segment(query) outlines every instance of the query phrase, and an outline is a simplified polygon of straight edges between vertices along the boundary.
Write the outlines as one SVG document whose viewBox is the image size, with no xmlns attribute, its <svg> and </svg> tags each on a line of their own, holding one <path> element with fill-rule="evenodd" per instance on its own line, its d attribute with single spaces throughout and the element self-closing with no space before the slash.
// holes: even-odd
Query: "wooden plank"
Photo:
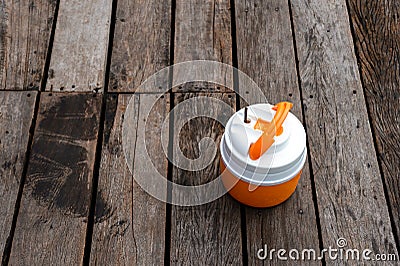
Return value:
<svg viewBox="0 0 400 266">
<path fill-rule="evenodd" d="M 30 1 L 24 1 L 6 0 L 1 2 L 0 7 L 0 90 L 26 90 L 39 89 L 43 74 L 55 10 L 57 1 L 34 0 Z"/>
<path fill-rule="evenodd" d="M 143 170 L 137 169 L 145 166 L 135 154 L 142 153 L 146 149 L 136 140 L 146 138 L 146 142 L 153 144 L 146 146 L 154 164 L 158 167 L 161 174 L 167 177 L 167 159 L 159 154 L 163 154 L 160 140 L 161 126 L 154 127 L 152 132 L 148 132 L 144 137 L 142 130 L 136 130 L 144 127 L 145 114 L 141 111 L 145 106 L 156 102 L 151 115 L 146 119 L 147 123 L 161 125 L 169 109 L 169 97 L 156 101 L 158 95 L 113 95 L 108 96 L 107 103 L 104 138 L 98 190 L 98 196 L 110 203 L 111 216 L 106 219 L 95 221 L 91 255 L 91 262 L 95 265 L 162 265 L 164 261 L 166 204 L 154 198 L 141 189 L 139 185 L 135 182 L 127 166 L 122 145 L 122 125 L 124 121 L 124 114 L 130 99 L 134 102 L 134 122 L 132 119 L 132 145 L 131 150 L 133 154 L 129 158 L 135 161 L 127 162 L 134 166 L 134 174 L 138 175 Z M 104 212 L 104 206 L 96 204 L 96 213 Z"/>
<path fill-rule="evenodd" d="M 110 72 L 110 82 L 109 91 L 130 92 L 134 92 L 138 86 L 154 73 L 168 66 L 170 61 L 171 10 L 171 0 L 165 1 L 147 0 L 119 0 L 116 15 L 115 30 Z"/>
<path fill-rule="evenodd" d="M 374 253 L 397 253 L 377 161 L 354 51 L 345 1 L 329 1 L 325 2 L 296 0 L 292 2 L 293 16 L 299 61 L 299 67 L 311 157 L 320 213 L 323 242 L 324 246 L 334 246 L 339 237 L 347 239 L 347 248 L 371 249 Z"/>
<path fill-rule="evenodd" d="M 176 5 L 175 40 L 174 51 L 174 64 L 186 61 L 195 60 L 212 60 L 232 65 L 232 46 L 231 29 L 230 0 L 208 0 L 204 1 L 186 0 L 177 0 Z M 230 91 L 224 86 L 212 84 L 208 84 L 204 82 L 187 83 L 172 89 L 175 91 L 181 92 L 194 91 Z M 216 71 L 215 75 L 221 76 L 227 76 L 227 80 L 233 80 L 232 76 L 232 72 L 225 73 Z M 185 75 L 188 70 L 186 69 L 182 71 L 174 71 L 174 79 L 177 80 L 177 76 Z"/>
<path fill-rule="evenodd" d="M 354 26 L 355 40 L 358 56 L 360 60 L 361 73 L 364 84 L 366 97 L 371 118 L 371 122 L 376 138 L 380 164 L 383 172 L 384 181 L 388 190 L 388 197 L 397 235 L 397 239 L 400 239 L 400 166 L 399 162 L 400 154 L 400 130 L 399 126 L 400 100 L 400 95 L 399 91 L 400 83 L 400 41 L 399 37 L 400 31 L 399 23 L 400 11 L 400 7 L 396 1 L 380 1 L 368 2 L 352 0 L 349 3 L 351 18 Z"/>
<path fill-rule="evenodd" d="M 240 204 L 232 199 L 228 194 L 210 203 L 192 207 L 172 206 L 171 225 L 171 263 L 179 265 L 194 265 L 200 263 L 207 265 L 226 265 L 238 265 L 242 264 L 240 220 Z M 218 146 L 223 132 L 223 126 L 211 118 L 200 117 L 189 121 L 180 131 L 173 134 L 180 134 L 179 143 L 173 143 L 180 147 L 187 159 L 199 158 L 199 141 L 206 137 L 213 139 Z M 219 175 L 219 151 L 207 167 L 199 171 L 187 171 L 174 166 L 172 179 L 174 183 L 190 186 L 208 183 Z M 194 93 L 177 93 L 175 97 L 175 105 L 197 96 L 212 97 L 229 105 L 234 109 L 236 96 L 232 93 L 216 94 Z M 185 105 L 174 118 L 178 122 L 190 110 L 186 108 L 195 108 L 200 114 L 204 109 L 209 110 L 210 114 L 220 114 L 221 108 L 213 102 L 207 105 L 203 102 L 195 105 Z"/>
<path fill-rule="evenodd" d="M 0 181 L 0 217 L 3 217 L 0 221 L 0 251 L 4 251 L 10 231 L 16 202 L 25 161 L 26 152 L 28 147 L 29 131 L 33 116 L 36 96 L 36 92 L 7 92 L 1 91 L 0 94 Z"/>
<path fill-rule="evenodd" d="M 92 177 L 99 124 L 101 97 L 89 94 L 60 94 L 42 93 L 29 164 L 10 257 L 10 264 L 27 265 L 42 265 L 77 264 L 82 262 L 86 230 L 86 224 L 90 202 Z M 102 203 L 107 209 L 107 203 L 103 201 Z"/>
<path fill-rule="evenodd" d="M 111 18 L 112 1 L 106 0 L 85 1 L 73 0 L 60 1 L 56 28 L 46 88 L 46 91 L 97 91 L 103 89 L 104 75 L 105 71 Z"/>
<path fill-rule="evenodd" d="M 248 74 L 260 87 L 268 101 L 272 103 L 283 101 L 289 101 L 294 103 L 292 112 L 302 121 L 302 115 L 300 93 L 297 81 L 294 52 L 288 3 L 283 1 L 239 1 L 235 1 L 237 37 L 238 68 Z M 284 248 L 288 250 L 295 248 L 299 250 L 309 248 L 319 249 L 318 233 L 314 205 L 313 206 L 311 179 L 307 160 L 301 178 L 296 191 L 288 201 L 274 208 L 266 209 L 260 209 L 246 208 L 247 247 L 249 264 L 258 265 L 266 263 L 257 258 L 257 251 L 266 244 L 269 249 L 274 249 Z M 260 100 L 245 86 L 241 86 L 239 79 L 239 93 L 249 96 L 252 104 Z M 273 260 L 267 260 L 271 263 L 278 263 L 276 255 Z M 242 101 L 241 106 L 248 105 Z"/>
</svg>

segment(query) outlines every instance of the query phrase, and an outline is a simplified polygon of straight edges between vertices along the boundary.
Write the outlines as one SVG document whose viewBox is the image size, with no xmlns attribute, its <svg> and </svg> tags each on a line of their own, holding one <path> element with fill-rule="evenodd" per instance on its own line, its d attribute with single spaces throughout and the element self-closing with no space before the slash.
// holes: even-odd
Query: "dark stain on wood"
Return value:
<svg viewBox="0 0 400 266">
<path fill-rule="evenodd" d="M 90 190 L 87 184 L 87 180 L 83 180 L 80 176 L 88 176 L 90 170 L 85 162 L 88 155 L 86 149 L 78 145 L 60 142 L 56 139 L 51 139 L 40 137 L 35 143 L 33 147 L 33 154 L 28 175 L 27 186 L 31 188 L 33 197 L 42 205 L 47 206 L 50 210 L 54 208 L 62 210 L 66 214 L 71 213 L 80 217 L 84 217 L 88 212 L 88 203 L 90 199 Z"/>
<path fill-rule="evenodd" d="M 9 173 L 15 174 L 17 171 L 17 164 L 19 160 L 19 155 L 17 154 L 14 158 L 10 158 L 10 159 L 6 161 L 1 165 L 0 172 L 5 172 L 7 170 L 11 170 L 11 172 Z M 1 145 L 1 141 L 0 143 Z"/>
<path fill-rule="evenodd" d="M 118 101 L 118 97 L 117 95 L 108 96 L 106 102 L 107 106 L 105 116 L 105 120 L 104 139 L 104 144 L 108 144 L 110 139 L 110 135 L 112 128 L 114 124 L 115 116 L 117 111 Z"/>
<path fill-rule="evenodd" d="M 99 114 L 101 102 L 101 97 L 94 97 L 89 94 L 59 95 L 51 96 L 47 94 L 43 98 L 44 103 L 39 112 L 39 122 L 36 130 L 27 177 L 26 185 L 34 199 L 38 201 L 39 205 L 46 207 L 49 211 L 58 210 L 64 214 L 79 217 L 86 217 L 88 213 L 91 193 L 91 185 L 90 176 L 92 175 L 93 167 L 95 141 L 97 138 L 99 122 Z M 101 215 L 108 216 L 107 206 L 100 194 L 97 200 L 98 204 L 103 206 Z M 95 217 L 100 220 L 103 217 Z"/>
<path fill-rule="evenodd" d="M 1 168 L 4 170 L 8 169 L 12 166 L 12 162 L 10 161 L 6 161 L 2 164 Z"/>
<path fill-rule="evenodd" d="M 89 106 L 92 104 L 91 97 L 82 97 L 82 95 L 76 94 L 69 96 L 65 96 L 58 98 L 59 102 L 49 108 L 43 118 L 40 122 L 39 127 L 45 129 L 50 135 L 62 138 L 79 140 L 83 141 L 92 140 L 97 137 L 97 132 L 96 127 L 98 127 L 98 113 L 92 113 Z"/>
<path fill-rule="evenodd" d="M 120 220 L 119 220 L 110 226 L 110 230 L 112 235 L 115 236 L 124 236 L 131 223 L 128 220 L 122 219 Z"/>
<path fill-rule="evenodd" d="M 103 222 L 104 220 L 110 218 L 113 213 L 111 209 L 105 200 L 100 190 L 97 193 L 95 211 L 94 218 L 94 222 L 97 223 Z"/>
</svg>

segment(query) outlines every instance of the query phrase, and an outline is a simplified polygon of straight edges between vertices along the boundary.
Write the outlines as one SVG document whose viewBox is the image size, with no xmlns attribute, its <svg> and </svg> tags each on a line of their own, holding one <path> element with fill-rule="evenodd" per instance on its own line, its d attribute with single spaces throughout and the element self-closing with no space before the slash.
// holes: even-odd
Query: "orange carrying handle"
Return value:
<svg viewBox="0 0 400 266">
<path fill-rule="evenodd" d="M 274 136 L 281 134 L 283 130 L 282 125 L 288 114 L 290 109 L 292 108 L 293 104 L 289 102 L 281 102 L 277 104 L 271 109 L 276 111 L 275 115 L 272 121 L 270 122 L 258 118 L 256 123 L 254 127 L 255 129 L 259 129 L 263 131 L 263 133 L 256 142 L 251 144 L 249 150 L 249 155 L 252 160 L 256 160 L 260 158 L 262 154 L 264 154 L 271 146 L 274 142 Z"/>
</svg>

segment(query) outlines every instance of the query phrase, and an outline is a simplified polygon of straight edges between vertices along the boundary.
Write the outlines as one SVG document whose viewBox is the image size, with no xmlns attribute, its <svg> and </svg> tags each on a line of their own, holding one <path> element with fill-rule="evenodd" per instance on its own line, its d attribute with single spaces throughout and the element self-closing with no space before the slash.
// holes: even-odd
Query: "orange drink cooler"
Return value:
<svg viewBox="0 0 400 266">
<path fill-rule="evenodd" d="M 248 107 L 248 117 L 243 109 L 234 114 L 227 123 L 220 145 L 221 158 L 220 165 L 223 184 L 233 198 L 244 204 L 255 207 L 272 207 L 285 201 L 293 194 L 297 186 L 307 155 L 306 144 L 306 135 L 302 123 L 292 114 L 288 112 L 291 106 L 285 109 L 286 114 L 282 115 L 281 104 L 275 106 L 268 104 L 256 104 Z M 265 127 L 259 126 L 259 121 L 265 123 Z M 276 127 L 268 125 L 275 122 Z M 279 119 L 280 123 L 276 123 Z"/>
</svg>

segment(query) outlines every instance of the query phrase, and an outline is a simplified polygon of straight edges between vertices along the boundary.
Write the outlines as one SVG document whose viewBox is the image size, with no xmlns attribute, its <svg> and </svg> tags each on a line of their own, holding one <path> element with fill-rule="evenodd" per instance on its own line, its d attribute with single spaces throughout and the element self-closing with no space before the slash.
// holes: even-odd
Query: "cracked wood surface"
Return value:
<svg viewBox="0 0 400 266">
<path fill-rule="evenodd" d="M 176 12 L 175 31 L 174 54 L 174 64 L 194 60 L 210 60 L 232 65 L 232 48 L 231 25 L 231 9 L 229 0 L 208 0 L 204 1 L 186 0 L 178 0 L 176 3 Z M 221 92 L 233 90 L 233 73 L 224 71 L 215 70 L 209 77 L 225 77 L 227 82 L 226 86 L 204 82 L 191 82 L 174 87 L 172 91 L 179 92 L 193 92 L 198 91 Z M 188 74 L 188 68 L 181 71 L 174 71 L 174 80 L 178 80 Z M 205 71 L 212 71 L 209 68 Z"/>
<path fill-rule="evenodd" d="M 194 265 L 200 262 L 206 265 L 216 264 L 221 265 L 242 265 L 242 244 L 240 210 L 240 204 L 226 194 L 212 202 L 198 206 L 172 206 L 171 223 L 171 262 L 175 265 Z M 184 156 L 190 160 L 199 159 L 202 163 L 206 163 L 207 167 L 198 171 L 183 170 L 175 166 L 172 171 L 172 181 L 181 185 L 192 186 L 208 183 L 220 175 L 220 158 L 219 151 L 217 147 L 215 155 L 201 150 L 200 140 L 204 138 L 211 138 L 218 148 L 224 127 L 218 122 L 206 117 L 199 117 L 190 121 L 183 126 L 180 132 L 173 132 L 179 134 L 179 138 L 174 138 L 174 146 L 180 148 Z M 229 118 L 231 114 L 222 112 L 221 104 L 216 101 L 212 102 L 208 105 L 201 101 L 196 101 L 192 104 L 184 106 L 174 117 L 175 122 L 181 120 L 192 110 L 202 113 L 209 110 L 210 117 L 224 117 Z M 235 106 L 235 93 L 176 93 L 174 102 L 175 106 L 195 97 L 212 97 L 229 105 L 233 114 Z M 174 153 L 175 159 L 186 167 L 190 166 Z"/>
<path fill-rule="evenodd" d="M 376 140 L 378 157 L 383 173 L 383 178 L 387 189 L 388 201 L 392 214 L 398 242 L 400 238 L 400 162 L 400 48 L 400 28 L 399 24 L 400 14 L 400 5 L 398 1 L 378 1 L 368 2 L 352 0 L 348 2 L 355 33 L 355 43 L 359 57 L 361 74 L 364 86 L 368 109 L 370 113 L 370 120 Z"/>
<path fill-rule="evenodd" d="M 46 87 L 46 91 L 82 91 L 87 92 L 103 90 L 107 57 L 109 34 L 111 19 L 112 1 L 108 0 L 80 1 L 81 0 L 62 0 L 59 7 L 54 39 Z"/>
<path fill-rule="evenodd" d="M 168 66 L 170 61 L 171 9 L 171 0 L 160 1 L 154 0 L 118 0 L 118 4 L 116 14 L 114 40 L 111 59 L 109 92 L 135 92 L 139 85 L 156 72 Z M 160 88 L 152 88 L 151 91 L 160 91 Z M 168 82 L 168 76 L 164 77 Z"/>
<path fill-rule="evenodd" d="M 0 252 L 4 251 L 7 242 L 12 239 L 8 239 L 11 227 L 14 211 L 23 171 L 28 143 L 29 135 L 29 131 L 33 118 L 36 92 L 16 92 L 0 91 L 0 184 L 0 217 L 2 217 L 0 221 Z"/>
<path fill-rule="evenodd" d="M 0 3 L 0 90 L 11 90 L 0 94 L 0 186 L 2 223 L 0 241 L 4 262 L 9 260 L 10 264 L 81 264 L 90 247 L 90 262 L 94 264 L 197 264 L 202 262 L 236 264 L 277 264 L 279 260 L 261 261 L 255 255 L 266 243 L 269 248 L 308 248 L 335 247 L 338 237 L 346 238 L 349 248 L 370 249 L 375 253 L 398 253 L 400 231 L 398 142 L 399 70 L 398 38 L 399 4 L 395 1 L 330 0 L 323 2 L 315 0 L 267 1 L 255 0 L 239 1 L 219 0 L 193 1 L 97 0 L 93 2 L 38 0 L 27 1 L 5 0 Z M 247 105 L 243 100 L 236 104 L 237 97 L 225 85 L 200 82 L 181 83 L 154 106 L 154 115 L 148 119 L 152 131 L 137 133 L 145 124 L 142 110 L 169 84 L 193 73 L 188 69 L 165 74 L 163 85 L 150 87 L 149 94 L 131 95 L 150 75 L 171 64 L 192 60 L 213 60 L 232 65 L 237 58 L 239 68 L 256 81 L 270 103 L 286 100 L 294 102 L 293 112 L 307 128 L 309 155 L 297 191 L 286 203 L 271 209 L 255 209 L 242 206 L 227 195 L 209 204 L 196 207 L 169 206 L 151 197 L 134 182 L 126 164 L 121 148 L 122 126 L 128 101 L 134 101 L 133 122 L 130 129 L 132 151 L 127 158 L 137 177 L 145 177 L 151 161 L 143 160 L 147 148 L 160 173 L 176 182 L 191 185 L 211 180 L 218 175 L 218 157 L 210 156 L 211 163 L 204 171 L 190 172 L 168 166 L 159 139 L 161 123 L 171 107 L 194 97 L 207 96 L 224 101 L 233 107 Z M 178 142 L 173 142 L 190 158 L 199 158 L 199 140 L 206 135 L 218 143 L 223 129 L 218 123 L 202 117 L 186 123 Z M 92 188 L 94 165 L 100 165 L 98 180 L 91 247 L 86 238 Z M 261 99 L 239 81 L 238 90 L 254 103 Z M 111 54 L 108 92 L 104 90 L 108 50 Z M 232 88 L 233 73 L 212 73 L 211 77 L 223 77 Z M 18 217 L 13 217 L 17 203 L 18 191 L 23 192 Z M 39 99 L 36 127 L 30 131 L 31 120 L 36 116 L 35 99 Z M 197 107 L 212 113 L 221 111 L 212 104 Z M 103 143 L 99 143 L 98 132 L 104 122 Z M 91 95 L 92 89 L 106 94 L 104 104 L 101 95 Z M 57 2 L 59 6 L 57 25 L 53 25 Z M 111 21 L 112 5 L 116 4 L 116 19 Z M 25 183 L 20 185 L 23 169 L 27 170 Z M 96 145 L 102 149 L 95 164 Z M 33 92 L 46 83 L 46 92 Z M 25 169 L 23 162 L 28 150 L 30 156 Z M 50 44 L 52 26 L 55 30 L 54 43 Z M 27 147 L 31 132 L 33 147 Z M 196 106 L 189 106 L 178 118 Z M 114 31 L 113 44 L 107 43 Z M 326 264 L 341 264 L 340 260 Z M 49 64 L 49 73 L 43 72 Z M 152 141 L 142 143 L 145 137 Z M 100 120 L 104 108 L 104 121 Z"/>
<path fill-rule="evenodd" d="M 397 253 L 381 178 L 373 142 L 369 120 L 356 60 L 345 1 L 328 1 L 323 5 L 318 1 L 309 1 L 297 0 L 292 2 L 293 18 L 299 63 L 299 70 L 312 167 L 314 177 L 324 246 L 334 246 L 338 238 L 346 238 L 349 247 L 360 249 L 370 248 L 374 254 L 383 253 Z"/>
<path fill-rule="evenodd" d="M 98 196 L 109 202 L 110 216 L 105 219 L 95 220 L 91 256 L 91 264 L 108 265 L 114 264 L 123 265 L 159 265 L 164 264 L 166 204 L 154 198 L 146 192 L 137 184 L 128 168 L 127 163 L 131 165 L 135 176 L 144 175 L 148 167 L 145 163 L 153 163 L 161 175 L 167 176 L 167 160 L 164 156 L 160 141 L 161 125 L 169 109 L 169 100 L 165 96 L 157 101 L 159 95 L 149 94 L 141 94 L 139 95 L 108 95 L 107 100 L 107 105 L 98 191 Z M 130 155 L 125 157 L 122 144 L 122 129 L 124 122 L 128 125 L 126 129 L 129 135 L 128 151 Z M 134 111 L 128 122 L 126 112 L 130 100 Z M 97 201 L 95 214 L 101 217 L 99 213 L 104 211 L 104 207 Z M 155 103 L 149 117 L 145 117 L 145 111 L 154 101 Z M 151 162 L 145 158 L 140 158 L 148 153 L 151 158 Z M 147 127 L 147 135 L 142 129 Z M 143 147 L 143 138 L 147 145 Z"/>
<path fill-rule="evenodd" d="M 0 2 L 0 90 L 37 90 L 40 88 L 50 40 L 50 35 L 54 20 L 56 5 L 57 1 L 53 0 L 37 0 L 25 1 L 5 0 Z"/>
</svg>

